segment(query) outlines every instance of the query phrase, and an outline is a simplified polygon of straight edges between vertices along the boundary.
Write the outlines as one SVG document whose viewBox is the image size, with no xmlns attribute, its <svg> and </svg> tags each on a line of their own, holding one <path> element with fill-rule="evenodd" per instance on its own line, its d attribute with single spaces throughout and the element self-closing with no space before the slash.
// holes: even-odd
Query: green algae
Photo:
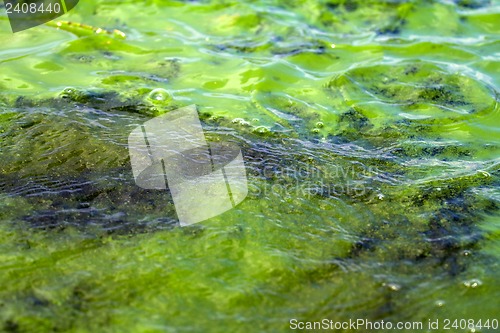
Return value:
<svg viewBox="0 0 500 333">
<path fill-rule="evenodd" d="M 364 318 L 390 321 L 454 318 L 492 319 L 497 315 L 499 238 L 498 99 L 498 4 L 493 1 L 245 1 L 160 1 L 81 4 L 66 19 L 109 30 L 118 29 L 126 34 L 126 40 L 108 34 L 97 35 L 91 30 L 44 26 L 12 36 L 2 32 L 0 87 L 0 245 L 0 326 L 3 331 L 152 332 L 288 331 L 290 318 L 305 320 Z M 143 190 L 135 186 L 128 161 L 127 136 L 133 128 L 156 115 L 196 103 L 209 142 L 231 141 L 242 147 L 251 192 L 242 204 L 218 217 L 190 227 L 179 228 L 169 192 Z"/>
</svg>

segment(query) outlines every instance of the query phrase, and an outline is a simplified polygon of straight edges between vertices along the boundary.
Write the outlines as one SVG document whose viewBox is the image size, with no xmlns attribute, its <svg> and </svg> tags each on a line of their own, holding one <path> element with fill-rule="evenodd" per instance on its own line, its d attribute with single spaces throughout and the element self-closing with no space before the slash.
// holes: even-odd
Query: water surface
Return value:
<svg viewBox="0 0 500 333">
<path fill-rule="evenodd" d="M 500 292 L 499 164 L 500 8 L 499 1 L 270 1 L 98 1 L 83 1 L 63 18 L 74 23 L 49 24 L 12 35 L 2 7 L 0 30 L 0 327 L 6 332 L 222 332 L 286 332 L 291 318 L 304 321 L 357 319 L 424 322 L 449 319 L 498 320 Z M 246 163 L 250 194 L 242 204 L 220 216 L 189 227 L 179 227 L 169 192 L 141 190 L 133 182 L 127 148 L 127 136 L 136 126 L 159 114 L 196 103 L 209 141 L 231 141 L 241 146 Z M 452 329 L 457 332 L 473 332 L 469 329 Z"/>
</svg>

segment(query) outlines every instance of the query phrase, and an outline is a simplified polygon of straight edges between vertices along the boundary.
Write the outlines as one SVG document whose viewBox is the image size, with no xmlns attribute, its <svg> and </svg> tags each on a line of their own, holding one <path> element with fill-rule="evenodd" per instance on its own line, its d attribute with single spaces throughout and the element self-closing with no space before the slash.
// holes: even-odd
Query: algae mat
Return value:
<svg viewBox="0 0 500 333">
<path fill-rule="evenodd" d="M 392 1 L 231 1 L 82 1 L 62 20 L 12 35 L 2 6 L 0 24 L 0 329 L 9 332 L 285 332 L 297 327 L 290 323 L 330 320 L 337 322 L 361 319 L 377 322 L 422 323 L 422 328 L 400 329 L 409 332 L 494 332 L 500 306 L 500 213 L 499 170 L 500 2 L 492 0 Z M 210 220 L 187 227 L 179 227 L 170 193 L 140 189 L 133 183 L 126 138 L 135 127 L 153 117 L 195 103 L 209 141 L 230 141 L 240 145 L 245 159 L 250 193 L 238 207 Z M 347 332 L 374 331 L 362 326 L 338 329 Z M 440 323 L 438 328 L 428 326 L 429 320 Z"/>
</svg>

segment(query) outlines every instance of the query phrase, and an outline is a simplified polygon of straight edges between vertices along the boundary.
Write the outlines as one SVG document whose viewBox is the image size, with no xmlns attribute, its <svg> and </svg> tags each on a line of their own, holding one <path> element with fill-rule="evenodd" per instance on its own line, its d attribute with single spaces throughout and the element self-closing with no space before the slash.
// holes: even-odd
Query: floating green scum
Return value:
<svg viewBox="0 0 500 333">
<path fill-rule="evenodd" d="M 6 332 L 288 332 L 296 322 L 367 320 L 422 323 L 424 332 L 431 332 L 428 322 L 440 322 L 439 333 L 448 319 L 453 332 L 495 332 L 500 294 L 499 160 L 500 8 L 499 1 L 273 1 L 97 1 L 82 1 L 62 19 L 12 35 L 5 13 L 0 20 L 0 329 Z M 179 227 L 170 192 L 140 189 L 133 181 L 126 138 L 134 128 L 154 117 L 191 104 L 196 104 L 208 142 L 233 142 L 240 146 L 245 160 L 249 191 L 246 201 L 222 215 L 188 227 Z"/>
</svg>

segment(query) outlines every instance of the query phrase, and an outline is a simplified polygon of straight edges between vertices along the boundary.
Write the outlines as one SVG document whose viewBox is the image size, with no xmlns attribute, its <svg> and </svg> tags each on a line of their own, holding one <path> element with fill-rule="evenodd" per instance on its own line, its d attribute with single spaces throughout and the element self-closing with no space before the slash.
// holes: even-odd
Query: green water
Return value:
<svg viewBox="0 0 500 333">
<path fill-rule="evenodd" d="M 423 332 L 473 332 L 470 328 L 443 330 L 444 319 L 500 320 L 500 171 L 500 112 L 498 103 L 500 82 L 500 2 L 495 0 L 425 1 L 272 0 L 248 1 L 82 1 L 63 19 L 110 31 L 120 29 L 127 38 L 74 25 L 45 25 L 12 35 L 4 9 L 0 8 L 0 274 L 0 331 L 18 332 L 288 332 L 291 318 L 303 321 L 360 319 L 423 322 Z M 244 154 L 250 191 L 246 200 L 234 209 L 200 224 L 178 227 L 174 207 L 168 192 L 142 190 L 133 183 L 126 140 L 131 130 L 154 116 L 196 103 L 208 140 L 237 142 Z M 427 330 L 428 319 L 441 321 L 440 330 Z M 478 328 L 474 332 L 492 332 L 499 330 Z"/>
</svg>

